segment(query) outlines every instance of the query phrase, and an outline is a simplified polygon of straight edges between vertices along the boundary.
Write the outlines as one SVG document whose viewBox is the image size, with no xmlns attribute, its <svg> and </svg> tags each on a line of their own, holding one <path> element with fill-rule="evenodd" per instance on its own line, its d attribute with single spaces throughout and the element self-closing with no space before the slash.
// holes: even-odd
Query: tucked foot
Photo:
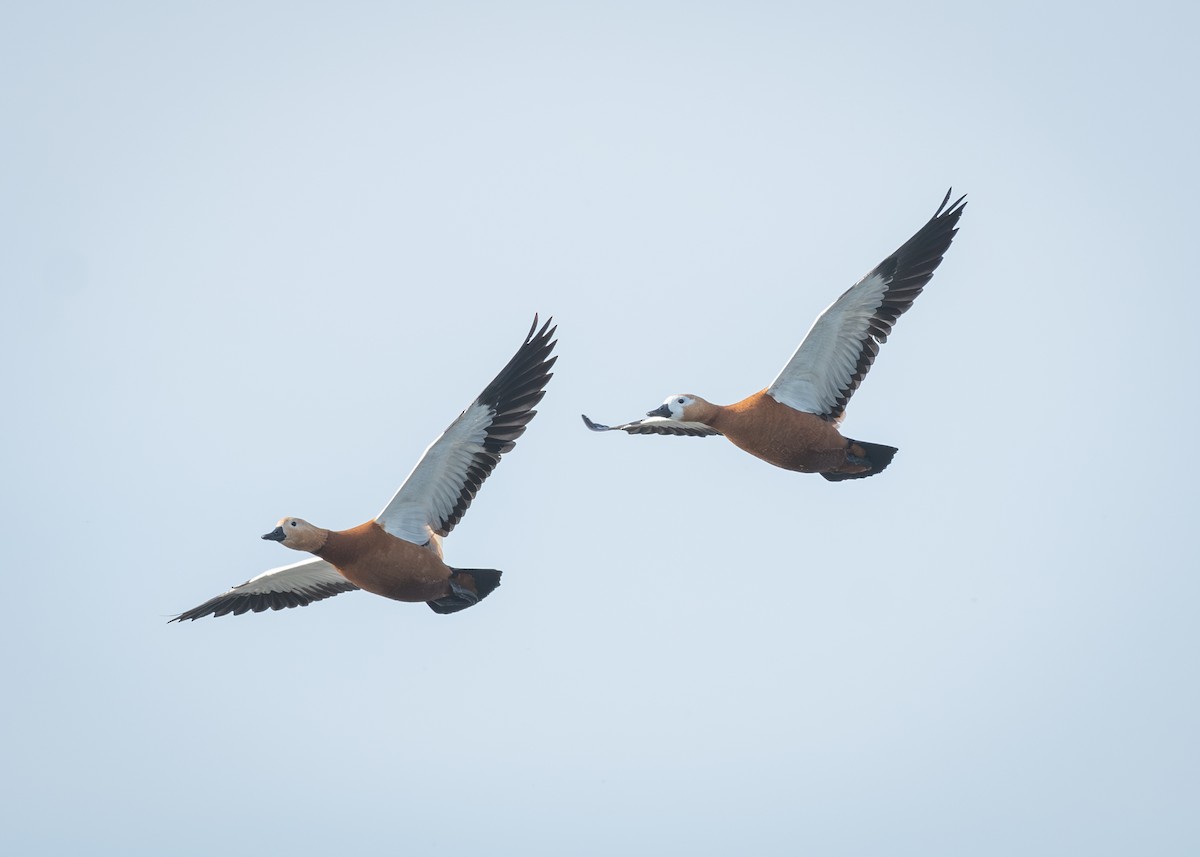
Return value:
<svg viewBox="0 0 1200 857">
<path fill-rule="evenodd" d="M 499 585 L 501 572 L 493 569 L 455 569 L 448 583 L 448 594 L 438 599 L 427 602 L 431 609 L 440 614 L 453 613 L 475 605 Z"/>
<path fill-rule="evenodd" d="M 890 463 L 898 449 L 893 447 L 854 440 L 849 440 L 847 445 L 845 463 L 835 470 L 821 473 L 822 477 L 829 481 L 840 481 L 864 478 L 875 475 L 883 471 Z"/>
<path fill-rule="evenodd" d="M 471 606 L 479 601 L 479 597 L 473 590 L 468 588 L 460 583 L 452 577 L 449 582 L 451 593 L 455 598 L 466 603 L 464 606 Z"/>
</svg>

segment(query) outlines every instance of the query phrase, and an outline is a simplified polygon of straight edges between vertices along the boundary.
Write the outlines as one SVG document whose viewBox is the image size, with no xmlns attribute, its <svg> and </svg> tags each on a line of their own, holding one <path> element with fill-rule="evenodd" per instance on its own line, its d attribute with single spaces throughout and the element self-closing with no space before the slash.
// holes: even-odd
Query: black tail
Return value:
<svg viewBox="0 0 1200 857">
<path fill-rule="evenodd" d="M 834 481 L 865 478 L 881 473 L 890 463 L 899 449 L 889 446 L 847 439 L 850 445 L 861 447 L 866 453 L 866 458 L 871 465 L 870 469 L 855 473 L 825 472 L 821 474 L 826 480 Z"/>
<path fill-rule="evenodd" d="M 453 569 L 450 581 L 451 593 L 443 598 L 427 602 L 431 609 L 440 614 L 454 613 L 472 606 L 484 598 L 500 585 L 501 571 L 494 569 Z"/>
</svg>

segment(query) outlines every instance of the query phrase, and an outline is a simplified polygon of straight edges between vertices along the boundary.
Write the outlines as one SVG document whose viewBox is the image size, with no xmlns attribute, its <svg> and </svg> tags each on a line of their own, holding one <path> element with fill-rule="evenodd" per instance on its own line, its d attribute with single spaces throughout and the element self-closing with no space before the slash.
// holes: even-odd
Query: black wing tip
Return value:
<svg viewBox="0 0 1200 857">
<path fill-rule="evenodd" d="M 539 314 L 535 312 L 530 329 L 526 336 L 523 344 L 527 345 L 537 340 L 548 340 L 555 335 L 557 329 L 557 325 L 553 325 L 553 317 L 549 315 L 539 331 L 538 326 Z M 556 343 L 551 343 L 551 347 Z"/>
<path fill-rule="evenodd" d="M 958 231 L 958 222 L 965 208 L 966 193 L 962 195 L 947 207 L 953 191 L 950 187 L 932 218 L 875 269 L 880 270 L 890 267 L 889 276 L 898 277 L 896 287 L 911 290 L 912 294 L 907 297 L 906 303 L 910 304 L 940 264 Z M 894 298 L 901 296 L 893 294 Z"/>
<path fill-rule="evenodd" d="M 515 400 L 534 391 L 543 390 L 552 376 L 549 371 L 558 359 L 552 352 L 558 341 L 552 339 L 557 330 L 551 317 L 538 329 L 539 318 L 536 312 L 529 332 L 515 354 L 475 400 L 501 411 L 519 405 Z"/>
<path fill-rule="evenodd" d="M 206 604 L 183 612 L 176 616 L 168 620 L 167 624 L 176 623 L 181 623 L 184 621 L 193 621 L 211 615 L 216 615 L 215 607 L 211 607 Z"/>
<path fill-rule="evenodd" d="M 949 187 L 944 198 L 933 216 L 934 220 L 944 217 L 956 217 L 960 215 L 966 204 L 965 201 L 967 194 L 962 195 L 947 208 L 947 205 L 953 192 L 953 188 Z"/>
<path fill-rule="evenodd" d="M 272 599 L 260 600 L 232 600 L 219 603 L 207 603 L 182 613 L 168 621 L 168 625 L 173 622 L 192 621 L 208 617 L 218 618 L 228 615 L 242 615 L 248 612 L 260 613 L 269 610 L 275 611 L 305 606 L 320 598 L 308 598 L 288 599 L 281 600 Z"/>
</svg>

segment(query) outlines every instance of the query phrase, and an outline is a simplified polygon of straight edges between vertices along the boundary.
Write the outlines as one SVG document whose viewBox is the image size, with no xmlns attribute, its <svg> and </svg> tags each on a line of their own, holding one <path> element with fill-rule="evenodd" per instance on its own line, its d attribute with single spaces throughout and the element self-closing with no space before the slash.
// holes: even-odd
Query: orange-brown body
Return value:
<svg viewBox="0 0 1200 857">
<path fill-rule="evenodd" d="M 704 423 L 721 432 L 731 442 L 748 453 L 781 468 L 806 473 L 860 473 L 870 469 L 867 465 L 853 463 L 847 460 L 848 452 L 865 458 L 865 450 L 853 448 L 833 422 L 815 414 L 798 411 L 779 402 L 762 390 L 734 404 L 722 406 L 698 400 L 686 410 L 686 418 Z"/>
<path fill-rule="evenodd" d="M 434 548 L 414 544 L 389 534 L 376 521 L 371 521 L 344 531 L 329 531 L 323 545 L 312 552 L 336 567 L 347 579 L 362 589 L 372 593 L 405 602 L 426 602 L 445 597 L 450 593 L 450 580 L 453 570 L 443 562 Z"/>
</svg>

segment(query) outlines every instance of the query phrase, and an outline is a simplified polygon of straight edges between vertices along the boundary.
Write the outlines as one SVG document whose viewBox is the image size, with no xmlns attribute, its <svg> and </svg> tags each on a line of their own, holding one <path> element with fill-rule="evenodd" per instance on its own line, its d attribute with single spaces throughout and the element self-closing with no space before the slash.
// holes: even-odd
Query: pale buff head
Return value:
<svg viewBox="0 0 1200 857">
<path fill-rule="evenodd" d="M 647 416 L 654 417 L 661 417 L 682 422 L 704 422 L 713 406 L 701 397 L 691 394 L 674 394 L 667 398 L 661 406 L 654 410 L 647 412 Z"/>
<path fill-rule="evenodd" d="M 287 547 L 295 550 L 313 552 L 320 549 L 324 544 L 328 536 L 328 531 L 317 527 L 302 519 L 291 517 L 287 517 L 280 520 L 273 531 L 262 536 L 263 539 L 277 541 Z"/>
</svg>

